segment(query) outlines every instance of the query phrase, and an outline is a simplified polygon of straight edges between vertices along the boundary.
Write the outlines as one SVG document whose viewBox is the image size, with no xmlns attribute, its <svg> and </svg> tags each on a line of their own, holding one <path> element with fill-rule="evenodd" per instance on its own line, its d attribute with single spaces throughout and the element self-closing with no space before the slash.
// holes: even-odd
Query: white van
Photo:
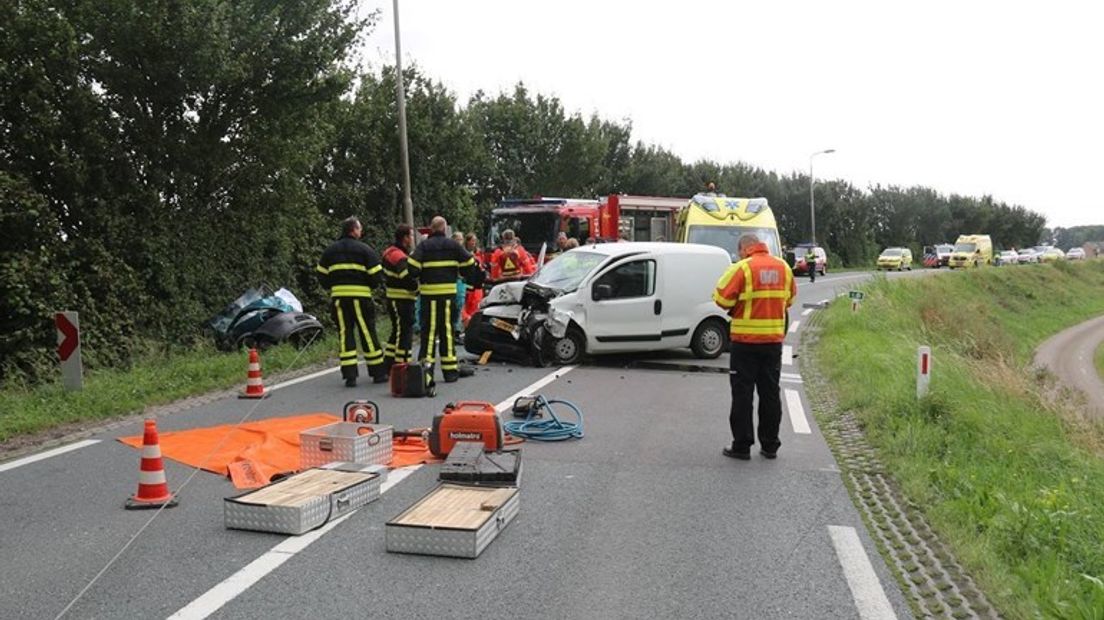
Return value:
<svg viewBox="0 0 1104 620">
<path fill-rule="evenodd" d="M 689 348 L 700 358 L 715 358 L 721 354 L 729 338 L 728 317 L 711 299 L 717 282 L 731 264 L 730 254 L 719 247 L 695 244 L 657 243 L 609 243 L 574 248 L 546 264 L 530 281 L 502 284 L 491 289 L 464 334 L 464 348 L 475 355 L 490 350 L 510 358 L 528 357 L 538 363 L 575 364 L 586 354 L 616 353 Z"/>
</svg>

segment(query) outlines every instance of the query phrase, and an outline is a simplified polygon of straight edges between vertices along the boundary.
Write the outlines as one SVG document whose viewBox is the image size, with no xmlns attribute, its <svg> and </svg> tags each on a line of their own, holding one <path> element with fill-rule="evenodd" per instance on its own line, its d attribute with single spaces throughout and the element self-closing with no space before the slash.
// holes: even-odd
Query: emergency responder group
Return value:
<svg viewBox="0 0 1104 620">
<path fill-rule="evenodd" d="M 452 383 L 465 374 L 457 355 L 457 331 L 477 309 L 485 280 L 502 281 L 527 277 L 536 270 L 535 259 L 521 246 L 513 230 L 503 230 L 500 246 L 488 257 L 478 249 L 478 239 L 472 234 L 455 238 L 447 237 L 448 224 L 444 217 L 432 218 L 428 237 L 416 245 L 414 228 L 402 223 L 396 228 L 393 242 L 381 255 L 361 240 L 363 229 L 356 216 L 343 220 L 341 236 L 324 251 L 316 268 L 322 284 L 329 290 L 333 318 L 339 329 L 339 354 L 341 373 L 347 387 L 355 387 L 359 373 L 358 344 L 363 355 L 369 375 L 376 384 L 387 381 L 391 365 L 414 361 L 413 339 L 416 332 L 420 335 L 417 359 L 431 367 L 439 362 L 444 380 Z M 384 301 L 391 325 L 390 337 L 382 347 L 376 334 L 373 290 L 383 285 Z"/>
</svg>

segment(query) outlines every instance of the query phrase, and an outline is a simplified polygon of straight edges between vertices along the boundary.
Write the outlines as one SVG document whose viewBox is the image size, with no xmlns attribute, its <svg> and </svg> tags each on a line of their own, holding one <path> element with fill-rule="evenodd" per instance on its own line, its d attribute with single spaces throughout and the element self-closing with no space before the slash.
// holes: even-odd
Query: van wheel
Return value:
<svg viewBox="0 0 1104 620">
<path fill-rule="evenodd" d="M 727 337 L 725 326 L 720 321 L 707 319 L 696 328 L 691 343 L 691 349 L 695 356 L 702 359 L 714 359 L 720 356 L 723 351 Z"/>
<path fill-rule="evenodd" d="M 551 338 L 551 349 L 554 361 L 561 365 L 573 365 L 579 363 L 585 353 L 586 340 L 584 334 L 577 328 L 573 327 L 569 327 L 563 338 Z"/>
</svg>

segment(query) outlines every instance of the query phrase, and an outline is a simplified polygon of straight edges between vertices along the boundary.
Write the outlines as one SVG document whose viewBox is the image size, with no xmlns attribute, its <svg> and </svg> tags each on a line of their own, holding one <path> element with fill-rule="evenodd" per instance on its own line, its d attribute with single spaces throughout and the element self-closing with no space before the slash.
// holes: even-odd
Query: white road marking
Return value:
<svg viewBox="0 0 1104 620">
<path fill-rule="evenodd" d="M 289 380 L 269 387 L 268 391 L 276 390 L 288 387 L 314 379 L 335 371 L 340 369 L 335 367 L 321 370 L 316 372 Z"/>
<path fill-rule="evenodd" d="M 891 605 L 854 528 L 841 526 L 828 526 L 831 539 L 860 617 L 864 620 L 895 620 L 897 617 Z"/>
<path fill-rule="evenodd" d="M 814 309 L 810 308 L 802 311 L 801 316 L 806 316 L 812 313 Z"/>
<path fill-rule="evenodd" d="M 782 365 L 793 365 L 793 349 L 791 345 L 783 345 L 782 356 Z"/>
<path fill-rule="evenodd" d="M 290 536 L 258 558 L 215 586 L 171 616 L 169 620 L 201 620 L 210 616 L 294 556 L 353 515 L 353 512 L 327 524 L 317 530 L 298 536 Z M 567 366 L 554 371 L 496 405 L 496 411 L 504 411 L 512 406 L 517 397 L 532 394 L 537 390 L 561 377 L 576 366 Z M 416 465 L 391 471 L 388 478 L 381 486 L 381 495 L 422 466 Z M 329 369 L 291 381 L 300 382 L 333 370 Z"/>
<path fill-rule="evenodd" d="M 789 333 L 795 333 L 802 322 L 799 320 L 800 321 L 795 321 L 791 323 L 789 329 Z"/>
<path fill-rule="evenodd" d="M 209 590 L 168 618 L 172 620 L 200 620 L 210 616 L 277 568 L 353 515 L 356 510 L 331 522 L 318 529 L 299 536 L 288 537 L 261 556 Z M 389 490 L 422 466 L 420 464 L 391 471 L 380 489 L 381 495 Z"/>
<path fill-rule="evenodd" d="M 794 383 L 803 383 L 803 380 L 800 375 L 791 373 L 781 373 L 781 381 L 785 382 Z"/>
<path fill-rule="evenodd" d="M 830 304 L 831 300 L 826 298 L 819 301 L 820 304 L 825 305 Z"/>
<path fill-rule="evenodd" d="M 565 366 L 555 371 L 512 395 L 503 401 L 496 405 L 496 412 L 501 413 L 511 408 L 513 404 L 518 397 L 532 395 L 540 388 L 552 382 L 561 377 L 565 374 L 576 368 L 576 366 Z"/>
<path fill-rule="evenodd" d="M 95 444 L 100 443 L 100 440 L 89 439 L 77 442 L 18 459 L 5 463 L 0 464 L 0 472 L 12 470 L 19 467 L 86 447 Z"/>
<path fill-rule="evenodd" d="M 789 389 L 785 389 L 785 396 L 786 406 L 793 430 L 797 434 L 811 434 L 811 429 L 806 418 L 800 395 L 797 390 Z"/>
</svg>

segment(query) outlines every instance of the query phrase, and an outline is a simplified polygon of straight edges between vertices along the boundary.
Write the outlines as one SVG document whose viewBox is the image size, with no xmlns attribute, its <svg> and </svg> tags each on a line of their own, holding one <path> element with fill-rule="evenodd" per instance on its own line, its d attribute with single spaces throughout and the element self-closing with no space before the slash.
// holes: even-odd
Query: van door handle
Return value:
<svg viewBox="0 0 1104 620">
<path fill-rule="evenodd" d="M 662 301 L 657 299 L 654 303 L 654 314 L 656 315 L 660 315 L 662 310 Z"/>
</svg>

